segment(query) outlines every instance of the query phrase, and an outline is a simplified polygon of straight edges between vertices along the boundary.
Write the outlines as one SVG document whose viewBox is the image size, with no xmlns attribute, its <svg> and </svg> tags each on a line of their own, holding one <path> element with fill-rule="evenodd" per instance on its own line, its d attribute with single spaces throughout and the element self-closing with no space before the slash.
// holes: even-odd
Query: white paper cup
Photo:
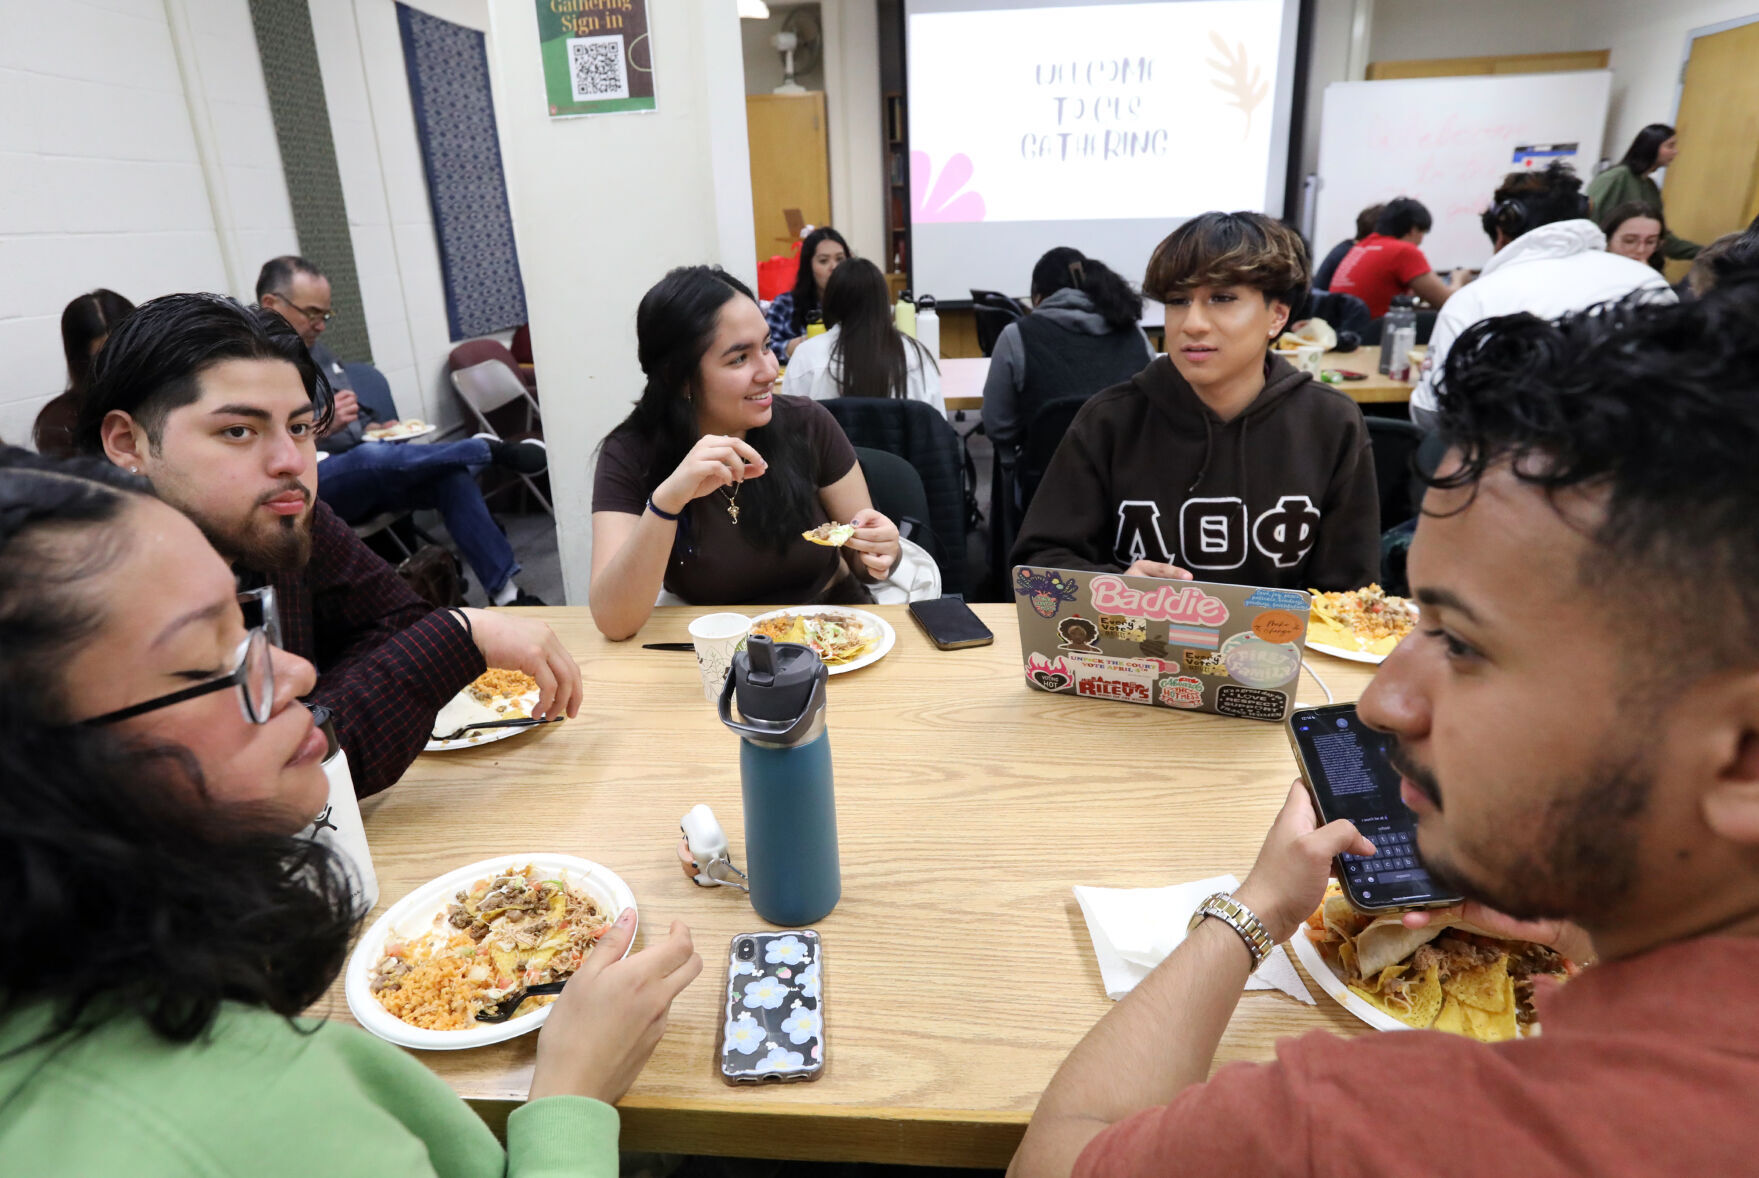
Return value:
<svg viewBox="0 0 1759 1178">
<path fill-rule="evenodd" d="M 690 623 L 689 628 L 696 654 L 705 698 L 711 702 L 719 699 L 725 679 L 730 670 L 733 655 L 750 630 L 750 618 L 739 613 L 722 612 L 699 616 Z"/>
</svg>

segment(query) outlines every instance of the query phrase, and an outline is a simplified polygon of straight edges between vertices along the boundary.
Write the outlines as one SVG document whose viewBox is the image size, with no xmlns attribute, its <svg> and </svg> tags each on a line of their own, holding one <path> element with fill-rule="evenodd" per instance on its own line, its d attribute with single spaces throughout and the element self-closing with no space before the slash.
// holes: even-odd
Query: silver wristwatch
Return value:
<svg viewBox="0 0 1759 1178">
<path fill-rule="evenodd" d="M 1218 892 L 1207 897 L 1197 908 L 1188 926 L 1188 931 L 1193 930 L 1207 918 L 1214 917 L 1229 925 L 1244 941 L 1252 957 L 1252 967 L 1255 971 L 1271 953 L 1275 946 L 1264 925 L 1254 913 L 1228 893 Z"/>
</svg>

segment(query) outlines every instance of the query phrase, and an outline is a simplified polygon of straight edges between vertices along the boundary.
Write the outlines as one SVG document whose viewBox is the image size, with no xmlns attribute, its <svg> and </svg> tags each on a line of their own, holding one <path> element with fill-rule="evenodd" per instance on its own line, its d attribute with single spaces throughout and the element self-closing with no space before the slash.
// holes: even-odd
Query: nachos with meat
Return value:
<svg viewBox="0 0 1759 1178">
<path fill-rule="evenodd" d="M 812 543 L 823 546 L 840 547 L 847 543 L 855 534 L 855 525 L 826 522 L 811 530 L 802 533 L 802 537 Z"/>
<path fill-rule="evenodd" d="M 827 665 L 837 665 L 849 662 L 863 655 L 878 643 L 881 635 L 855 615 L 837 612 L 823 612 L 811 614 L 786 613 L 755 622 L 752 627 L 752 634 L 762 634 L 777 642 L 790 642 L 810 646 Z"/>
<path fill-rule="evenodd" d="M 1376 583 L 1361 589 L 1344 592 L 1311 591 L 1308 642 L 1385 656 L 1416 626 L 1416 612 L 1407 599 L 1388 594 Z"/>
<path fill-rule="evenodd" d="M 1567 977 L 1577 968 L 1554 950 L 1534 943 L 1496 938 L 1464 922 L 1437 921 L 1421 929 L 1405 928 L 1398 913 L 1372 917 L 1354 909 L 1335 884 L 1303 929 L 1333 972 L 1357 997 L 1406 1025 L 1460 1034 L 1489 1043 L 1538 1032 L 1532 999 L 1535 979 L 1544 975 Z"/>
</svg>

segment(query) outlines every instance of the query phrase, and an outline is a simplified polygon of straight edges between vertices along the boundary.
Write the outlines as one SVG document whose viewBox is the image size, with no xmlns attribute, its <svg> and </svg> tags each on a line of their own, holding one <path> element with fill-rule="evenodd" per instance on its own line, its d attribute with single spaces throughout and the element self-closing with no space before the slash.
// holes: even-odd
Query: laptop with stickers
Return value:
<svg viewBox="0 0 1759 1178">
<path fill-rule="evenodd" d="M 1280 723 L 1292 707 L 1309 620 L 1309 595 L 1304 591 L 1127 576 L 1113 573 L 1016 566 L 1012 576 L 1027 683 L 1039 690 Z"/>
</svg>

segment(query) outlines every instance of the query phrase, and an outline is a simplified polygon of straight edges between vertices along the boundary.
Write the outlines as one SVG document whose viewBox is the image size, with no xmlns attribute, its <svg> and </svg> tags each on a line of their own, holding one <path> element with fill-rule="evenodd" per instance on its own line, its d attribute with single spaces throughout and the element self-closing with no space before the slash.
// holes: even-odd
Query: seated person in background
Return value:
<svg viewBox="0 0 1759 1178">
<path fill-rule="evenodd" d="M 1586 194 L 1591 203 L 1592 215 L 1598 217 L 1627 202 L 1641 202 L 1660 209 L 1664 207 L 1660 189 L 1653 177 L 1654 172 L 1671 164 L 1678 154 L 1677 137 L 1673 126 L 1658 123 L 1645 126 L 1635 137 L 1621 160 L 1593 177 L 1587 184 Z M 1702 246 L 1664 231 L 1660 251 L 1665 259 L 1692 260 Z"/>
<path fill-rule="evenodd" d="M 1750 467 L 1759 437 L 1759 306 L 1727 304 L 1722 293 L 1694 307 L 1620 307 L 1553 326 L 1521 314 L 1474 326 L 1448 366 L 1440 429 L 1451 444 L 1432 481 L 1408 564 L 1424 623 L 1388 657 L 1359 702 L 1362 719 L 1386 734 L 1429 871 L 1468 899 L 1460 915 L 1489 933 L 1548 944 L 1587 969 L 1537 995 L 1543 1035 L 1491 1044 L 1436 1031 L 1282 1040 L 1275 1062 L 1210 1065 L 1253 963 L 1253 950 L 1224 920 L 1207 918 L 1073 1050 L 1042 1097 L 1009 1172 L 1012 1178 L 1110 1178 L 1164 1174 L 1172 1157 L 1181 1176 L 1392 1175 L 1415 1169 L 1438 1178 L 1501 1174 L 1626 1176 L 1749 1173 L 1759 1140 L 1750 1100 L 1759 1077 L 1759 495 Z M 1276 942 L 1297 935 L 1321 901 L 1335 854 L 1371 849 L 1347 820 L 1320 827 L 1298 781 L 1236 896 Z M 1435 915 L 1413 911 L 1404 923 L 1420 929 Z"/>
<path fill-rule="evenodd" d="M 996 339 L 983 391 L 982 418 L 986 435 L 998 446 L 1020 444 L 1038 411 L 1049 401 L 1071 396 L 1087 396 L 1131 378 L 1155 357 L 1141 328 L 1142 300 L 1127 281 L 1103 264 L 1070 247 L 1057 247 L 1041 256 L 1031 275 L 1032 315 L 1006 326 Z"/>
<path fill-rule="evenodd" d="M 189 516 L 233 567 L 242 589 L 274 588 L 284 648 L 318 666 L 317 684 L 307 699 L 330 708 L 359 794 L 366 796 L 393 785 L 427 742 L 435 713 L 488 666 L 522 670 L 539 680 L 542 695 L 534 714 L 575 714 L 581 699 L 580 669 L 544 623 L 481 609 L 432 610 L 325 505 L 315 500 L 315 438 L 328 420 L 330 391 L 298 336 L 279 316 L 218 295 L 178 294 L 144 303 L 114 331 L 95 367 L 75 438 L 81 449 L 145 477 L 164 501 Z"/>
<path fill-rule="evenodd" d="M 529 1103 L 511 1113 L 505 1150 L 476 1114 L 418 1059 L 349 1025 L 296 1017 L 322 998 L 342 970 L 359 917 L 346 869 L 328 848 L 296 835 L 327 802 L 323 736 L 296 698 L 313 687 L 313 666 L 245 629 L 229 569 L 189 521 L 110 466 L 94 462 L 31 470 L 15 451 L 0 457 L 0 791 L 0 877 L 11 899 L 0 941 L 0 1148 L 9 1174 L 306 1176 L 344 1173 L 500 1175 L 616 1172 L 619 1100 L 652 1054 L 672 1000 L 702 969 L 683 924 L 646 950 L 619 961 L 634 932 L 633 911 L 611 927 L 565 988 L 542 1029 Z M 83 949 L 44 952 L 75 936 Z"/>
<path fill-rule="evenodd" d="M 824 289 L 823 319 L 828 331 L 803 342 L 788 363 L 785 385 L 790 394 L 819 400 L 847 396 L 920 400 L 945 413 L 938 364 L 925 346 L 897 329 L 886 279 L 877 266 L 864 259 L 851 259 L 838 267 Z"/>
<path fill-rule="evenodd" d="M 1360 243 L 1373 233 L 1375 226 L 1386 205 L 1377 203 L 1361 210 L 1357 216 L 1355 237 L 1337 243 L 1321 262 L 1314 274 L 1312 285 L 1315 290 L 1328 291 L 1336 270 L 1355 245 Z"/>
<path fill-rule="evenodd" d="M 1606 237 L 1588 216 L 1588 203 L 1581 191 L 1581 180 L 1560 160 L 1541 170 L 1510 172 L 1493 195 L 1491 207 L 1482 215 L 1482 224 L 1496 251 L 1473 284 L 1441 310 L 1432 334 L 1424 369 L 1410 401 L 1412 421 L 1432 429 L 1436 407 L 1435 379 L 1455 338 L 1471 325 L 1483 319 L 1525 311 L 1546 319 L 1640 292 L 1645 299 L 1671 303 L 1677 299 L 1662 276 L 1646 264 L 1606 251 Z"/>
<path fill-rule="evenodd" d="M 1023 519 L 1012 555 L 1013 563 L 1275 587 L 1347 590 L 1374 582 L 1379 566 L 1378 498 L 1369 438 L 1360 410 L 1349 398 L 1267 351 L 1306 290 L 1306 249 L 1294 231 L 1262 214 L 1209 212 L 1184 223 L 1156 248 L 1142 289 L 1165 303 L 1167 351 L 1128 382 L 1096 394 L 1076 415 Z"/>
<path fill-rule="evenodd" d="M 1639 202 L 1627 202 L 1615 207 L 1598 220 L 1607 241 L 1607 251 L 1644 263 L 1659 271 L 1664 263 L 1658 246 L 1666 231 L 1661 209 L 1657 206 Z"/>
<path fill-rule="evenodd" d="M 1378 217 L 1373 233 L 1356 244 L 1338 265 L 1328 290 L 1361 298 L 1374 318 L 1385 317 L 1395 296 L 1406 292 L 1414 294 L 1432 307 L 1440 308 L 1468 281 L 1464 271 L 1453 271 L 1446 284 L 1436 275 L 1419 246 L 1432 226 L 1432 217 L 1426 207 L 1415 199 L 1400 196 L 1387 204 Z"/>
<path fill-rule="evenodd" d="M 640 364 L 648 380 L 635 409 L 604 441 L 594 476 L 591 602 L 594 623 L 611 639 L 628 639 L 645 623 L 662 589 L 692 604 L 795 604 L 868 602 L 865 584 L 888 577 L 902 550 L 896 525 L 873 508 L 852 447 L 833 416 L 809 398 L 772 394 L 777 368 L 766 323 L 748 287 L 716 267 L 675 268 L 643 296 L 636 318 Z M 801 534 L 827 522 L 854 524 L 854 536 L 841 549 L 809 543 Z"/>
<path fill-rule="evenodd" d="M 111 290 L 100 288 L 72 300 L 64 309 L 61 319 L 61 333 L 68 376 L 67 389 L 44 406 L 34 423 L 33 444 L 38 452 L 56 458 L 65 458 L 76 454 L 74 431 L 93 359 L 101 349 L 114 324 L 135 308 L 131 301 Z"/>
<path fill-rule="evenodd" d="M 342 364 L 319 339 L 333 314 L 331 285 L 326 276 L 304 258 L 288 255 L 269 260 L 260 271 L 255 291 L 262 306 L 279 314 L 298 333 L 335 393 L 335 410 L 328 430 L 317 445 L 330 455 L 319 478 L 319 497 L 348 524 L 357 525 L 388 511 L 438 510 L 453 541 L 459 546 L 492 605 L 540 606 L 543 600 L 520 591 L 514 579 L 520 568 L 508 539 L 490 513 L 473 474 L 491 464 L 531 476 L 544 471 L 548 457 L 542 441 L 505 442 L 483 435 L 464 441 L 418 445 L 364 440 L 367 422 Z"/>
<path fill-rule="evenodd" d="M 822 312 L 822 299 L 831 274 L 851 256 L 845 241 L 834 228 L 822 227 L 811 231 L 802 242 L 795 286 L 772 301 L 765 313 L 772 337 L 771 349 L 782 364 L 788 363 L 795 350 L 805 341 L 809 317 L 816 312 Z"/>
</svg>

